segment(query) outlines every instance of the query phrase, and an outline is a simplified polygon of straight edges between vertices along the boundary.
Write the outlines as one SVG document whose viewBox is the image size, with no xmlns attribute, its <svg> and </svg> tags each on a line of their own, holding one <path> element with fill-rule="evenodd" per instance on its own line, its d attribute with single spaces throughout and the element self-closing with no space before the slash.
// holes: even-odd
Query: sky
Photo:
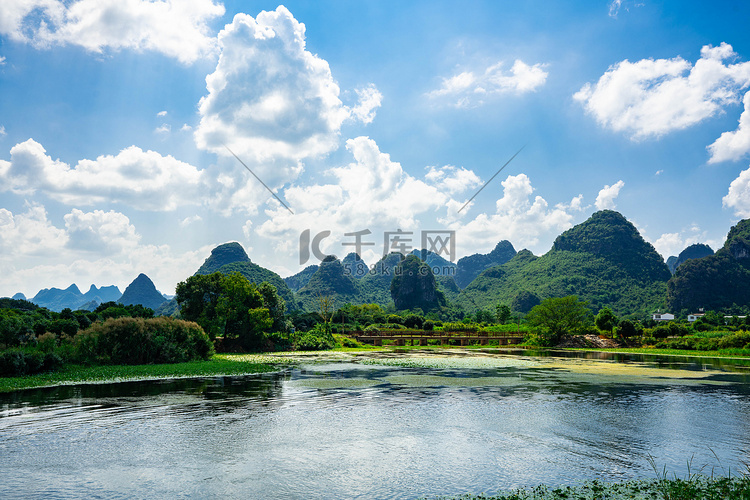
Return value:
<svg viewBox="0 0 750 500">
<path fill-rule="evenodd" d="M 40 289 L 116 285 L 122 290 L 140 273 L 146 273 L 164 294 L 194 273 L 216 244 L 239 241 L 254 262 L 288 277 L 326 254 L 347 255 L 359 239 L 364 260 L 371 265 L 395 243 L 421 249 L 423 236 L 442 234 L 443 240 L 425 239 L 439 251 L 450 236 L 456 248 L 451 259 L 491 250 L 501 239 L 540 255 L 548 252 L 557 235 L 602 209 L 615 209 L 629 219 L 665 259 L 696 242 L 718 249 L 732 226 L 750 213 L 750 2 L 583 0 L 566 2 L 331 0 L 291 2 L 196 0 L 4 0 L 0 6 L 0 296 L 35 295 Z"/>
</svg>

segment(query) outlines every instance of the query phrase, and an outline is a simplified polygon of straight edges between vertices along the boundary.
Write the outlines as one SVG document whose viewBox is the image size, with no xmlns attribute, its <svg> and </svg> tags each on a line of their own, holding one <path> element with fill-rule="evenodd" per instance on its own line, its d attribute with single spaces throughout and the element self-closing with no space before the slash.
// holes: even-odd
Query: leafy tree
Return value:
<svg viewBox="0 0 750 500">
<path fill-rule="evenodd" d="M 505 324 L 510 320 L 511 316 L 511 309 L 508 305 L 504 304 L 497 304 L 496 309 L 496 319 L 499 324 Z"/>
<path fill-rule="evenodd" d="M 544 300 L 538 305 L 532 308 L 526 317 L 527 323 L 534 328 L 538 328 L 540 332 L 547 341 L 553 343 L 559 340 L 562 335 L 581 331 L 590 322 L 591 312 L 588 308 L 588 302 L 580 301 L 575 295 L 559 298 L 549 298 Z"/>
<path fill-rule="evenodd" d="M 284 302 L 270 285 L 263 283 L 259 287 L 239 273 L 224 274 L 217 272 L 207 275 L 194 275 L 176 286 L 176 299 L 181 308 L 181 314 L 184 319 L 197 322 L 209 335 L 212 340 L 219 336 L 238 340 L 243 348 L 250 350 L 260 348 L 263 334 L 273 328 L 277 320 L 283 325 Z"/>
<path fill-rule="evenodd" d="M 619 322 L 617 326 L 616 333 L 618 337 L 626 340 L 631 337 L 636 336 L 638 333 L 636 325 L 631 321 L 627 319 L 624 319 Z"/>
<path fill-rule="evenodd" d="M 219 335 L 223 334 L 223 322 L 218 317 L 217 308 L 223 289 L 224 275 L 218 272 L 206 275 L 196 275 L 189 277 L 186 281 L 178 283 L 176 287 L 176 299 L 180 307 L 180 312 L 183 319 L 197 322 L 213 341 Z"/>
<path fill-rule="evenodd" d="M 618 325 L 618 319 L 609 307 L 603 307 L 595 317 L 595 324 L 598 329 L 602 331 L 606 331 L 612 333 L 613 329 Z"/>
<path fill-rule="evenodd" d="M 233 273 L 222 277 L 222 292 L 218 300 L 216 308 L 217 319 L 219 324 L 223 321 L 223 334 L 225 338 L 237 338 L 244 349 L 255 349 L 260 347 L 263 332 L 271 328 L 273 321 L 267 308 L 263 308 L 263 297 L 255 285 L 238 273 Z"/>
<path fill-rule="evenodd" d="M 479 309 L 475 314 L 475 321 L 478 323 L 494 323 L 496 319 L 496 315 L 489 311 Z"/>
<path fill-rule="evenodd" d="M 285 315 L 286 305 L 285 300 L 279 295 L 275 286 L 267 282 L 262 282 L 257 288 L 262 297 L 263 307 L 267 308 L 273 323 L 271 327 L 274 331 L 284 332 L 287 328 Z"/>
</svg>

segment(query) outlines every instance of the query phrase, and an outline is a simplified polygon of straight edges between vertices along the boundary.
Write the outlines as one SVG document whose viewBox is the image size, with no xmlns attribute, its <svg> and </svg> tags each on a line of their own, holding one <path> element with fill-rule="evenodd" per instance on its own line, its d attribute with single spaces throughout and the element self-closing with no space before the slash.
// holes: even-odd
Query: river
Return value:
<svg viewBox="0 0 750 500">
<path fill-rule="evenodd" d="M 455 352 L 352 355 L 342 361 L 310 360 L 277 373 L 253 376 L 54 387 L 0 395 L 0 497 L 98 498 L 225 497 L 258 498 L 412 498 L 495 492 L 523 486 L 573 484 L 594 479 L 654 478 L 651 462 L 682 478 L 689 471 L 732 475 L 746 470 L 743 461 L 750 457 L 750 381 L 748 367 L 710 359 L 607 356 L 603 359 L 563 358 L 557 352 L 518 356 L 499 351 Z"/>
</svg>

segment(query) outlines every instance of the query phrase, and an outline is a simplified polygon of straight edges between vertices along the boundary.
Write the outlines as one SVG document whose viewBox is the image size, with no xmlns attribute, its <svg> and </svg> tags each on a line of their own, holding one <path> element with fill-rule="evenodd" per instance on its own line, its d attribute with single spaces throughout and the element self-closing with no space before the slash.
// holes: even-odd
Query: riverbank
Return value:
<svg viewBox="0 0 750 500">
<path fill-rule="evenodd" d="M 127 381 L 206 377 L 213 376 L 234 376 L 264 373 L 278 370 L 278 365 L 286 362 L 283 358 L 275 358 L 265 355 L 236 355 L 216 354 L 209 360 L 170 364 L 132 365 L 94 366 L 67 365 L 58 371 L 18 377 L 0 377 L 0 394 L 26 389 L 66 385 L 73 385 L 93 383 L 114 383 Z"/>
</svg>

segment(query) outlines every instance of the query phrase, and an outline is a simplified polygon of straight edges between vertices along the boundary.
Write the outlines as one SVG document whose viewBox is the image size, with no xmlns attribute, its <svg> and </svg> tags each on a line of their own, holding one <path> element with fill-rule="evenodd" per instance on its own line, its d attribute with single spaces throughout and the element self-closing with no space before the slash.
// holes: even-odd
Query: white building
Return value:
<svg viewBox="0 0 750 500">
<path fill-rule="evenodd" d="M 706 315 L 703 313 L 697 313 L 695 314 L 689 314 L 687 317 L 688 322 L 693 322 L 700 318 L 704 317 Z"/>
<path fill-rule="evenodd" d="M 676 317 L 672 314 L 668 313 L 654 313 L 651 318 L 655 321 L 673 321 Z"/>
</svg>

